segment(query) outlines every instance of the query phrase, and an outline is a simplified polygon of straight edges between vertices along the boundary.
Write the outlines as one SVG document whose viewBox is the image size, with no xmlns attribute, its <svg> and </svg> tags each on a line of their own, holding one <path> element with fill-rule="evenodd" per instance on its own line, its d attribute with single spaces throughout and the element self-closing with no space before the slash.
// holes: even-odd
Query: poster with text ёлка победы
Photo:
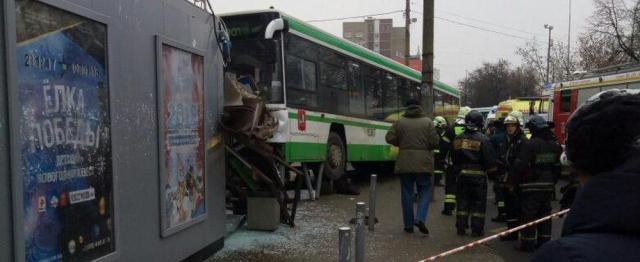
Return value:
<svg viewBox="0 0 640 262">
<path fill-rule="evenodd" d="M 109 91 L 107 65 L 107 29 L 105 25 L 36 1 L 17 0 L 16 5 L 17 65 L 17 83 L 19 102 L 21 166 L 22 190 L 22 217 L 24 240 L 24 257 L 26 261 L 88 261 L 102 257 L 115 251 L 112 162 L 109 109 Z"/>
</svg>

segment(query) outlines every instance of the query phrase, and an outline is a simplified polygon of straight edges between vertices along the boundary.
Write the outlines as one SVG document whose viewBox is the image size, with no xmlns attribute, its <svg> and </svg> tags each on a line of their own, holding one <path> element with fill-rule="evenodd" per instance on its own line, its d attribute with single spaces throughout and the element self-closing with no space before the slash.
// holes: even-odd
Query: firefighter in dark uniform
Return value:
<svg viewBox="0 0 640 262">
<path fill-rule="evenodd" d="M 456 226 L 458 235 L 464 235 L 469 224 L 469 217 L 471 217 L 471 224 L 472 236 L 477 237 L 484 235 L 487 188 L 487 176 L 493 176 L 496 170 L 494 150 L 488 137 L 481 132 L 483 125 L 483 115 L 477 111 L 471 110 L 465 118 L 465 129 L 463 133 L 455 138 L 453 145 L 452 157 L 455 173 L 457 176 L 456 198 L 458 207 L 456 213 L 457 219 Z"/>
<path fill-rule="evenodd" d="M 449 150 L 448 154 L 445 154 L 445 193 L 444 208 L 442 212 L 443 215 L 451 216 L 456 206 L 456 196 L 455 192 L 456 188 L 456 178 L 455 169 L 453 165 L 451 154 L 451 150 Z M 454 140 L 456 136 L 462 134 L 464 130 L 465 124 L 465 118 L 467 114 L 472 110 L 468 107 L 461 107 L 459 110 L 456 121 L 455 121 L 454 125 L 450 126 L 445 133 L 446 140 L 451 141 L 450 144 Z"/>
<path fill-rule="evenodd" d="M 531 139 L 523 144 L 521 151 L 516 159 L 514 169 L 516 174 L 509 178 L 509 184 L 518 186 L 520 194 L 521 214 L 521 222 L 526 223 L 547 216 L 551 213 L 551 204 L 553 191 L 555 190 L 555 184 L 561 172 L 560 159 L 562 149 L 555 139 L 546 120 L 535 114 L 527 123 L 526 127 L 531 131 L 532 135 Z M 528 252 L 533 252 L 536 248 L 549 241 L 551 236 L 551 221 L 549 220 L 539 224 L 535 227 L 527 227 L 521 231 L 520 240 L 520 250 Z"/>
<path fill-rule="evenodd" d="M 433 151 L 434 153 L 434 185 L 439 187 L 443 187 L 442 180 L 445 172 L 445 157 L 448 153 L 451 147 L 451 140 L 447 139 L 446 133 L 448 129 L 448 126 L 445 118 L 441 116 L 436 116 L 433 121 L 437 133 L 440 138 L 439 144 L 439 148 Z"/>
<path fill-rule="evenodd" d="M 498 216 L 492 219 L 493 222 L 506 222 L 505 195 L 506 190 L 503 182 L 505 179 L 507 173 L 504 167 L 504 162 L 501 157 L 501 150 L 507 139 L 506 131 L 504 127 L 504 118 L 499 118 L 501 119 L 496 119 L 493 123 L 494 131 L 492 135 L 490 136 L 490 140 L 497 154 L 497 161 L 496 159 L 498 170 L 495 177 L 493 183 L 493 187 L 495 198 L 495 203 L 497 206 Z"/>
<path fill-rule="evenodd" d="M 498 151 L 500 168 L 505 171 L 505 175 L 499 178 L 500 183 L 503 190 L 505 204 L 504 211 L 508 229 L 514 228 L 520 225 L 520 203 L 517 185 L 506 184 L 510 176 L 515 176 L 514 166 L 516 159 L 519 154 L 523 144 L 528 140 L 521 127 L 520 122 L 516 116 L 510 115 L 504 120 L 504 123 L 507 134 L 505 142 Z M 501 237 L 502 241 L 518 240 L 518 232 Z"/>
</svg>

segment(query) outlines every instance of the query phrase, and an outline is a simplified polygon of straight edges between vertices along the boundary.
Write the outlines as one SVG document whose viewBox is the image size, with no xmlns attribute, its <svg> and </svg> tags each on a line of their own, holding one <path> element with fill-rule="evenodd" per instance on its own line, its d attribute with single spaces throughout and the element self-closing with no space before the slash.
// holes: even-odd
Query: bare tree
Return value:
<svg viewBox="0 0 640 262">
<path fill-rule="evenodd" d="M 579 37 L 580 45 L 579 53 L 582 60 L 582 65 L 587 69 L 593 69 L 628 62 L 636 62 L 640 61 L 640 0 L 594 0 L 595 10 L 589 21 L 590 26 L 585 34 Z"/>
<path fill-rule="evenodd" d="M 629 62 L 626 56 L 621 49 L 618 48 L 617 42 L 614 38 L 606 37 L 601 37 L 594 35 L 587 34 L 579 36 L 579 41 L 580 47 L 578 51 L 578 54 L 580 58 L 580 68 L 587 70 L 591 70 Z"/>
<path fill-rule="evenodd" d="M 577 70 L 579 63 L 579 56 L 574 53 L 569 56 L 569 51 L 566 43 L 559 41 L 554 42 L 551 50 L 551 82 L 557 82 L 571 80 L 575 79 L 573 73 Z"/>
<path fill-rule="evenodd" d="M 539 94 L 539 88 L 537 88 L 536 71 L 528 67 L 520 67 L 513 69 L 508 61 L 502 59 L 494 63 L 484 63 L 481 67 L 474 70 L 465 79 L 460 82 L 462 104 L 475 107 L 495 105 L 504 100 L 511 98 L 529 96 L 534 96 Z"/>
<path fill-rule="evenodd" d="M 524 47 L 519 47 L 516 52 L 521 58 L 524 66 L 528 67 L 534 71 L 536 76 L 536 83 L 541 86 L 542 86 L 546 77 L 546 50 L 543 51 L 535 40 L 525 43 Z"/>
<path fill-rule="evenodd" d="M 550 63 L 549 67 L 550 81 L 555 82 L 564 81 L 573 79 L 573 72 L 575 72 L 579 63 L 579 56 L 572 54 L 571 59 L 567 59 L 568 55 L 568 49 L 565 43 L 558 41 L 552 41 L 552 45 L 550 55 Z M 536 82 L 539 87 L 543 87 L 545 83 L 547 66 L 547 48 L 543 48 L 534 40 L 526 43 L 525 46 L 518 48 L 516 52 L 522 59 L 522 67 L 527 68 L 534 71 Z"/>
</svg>

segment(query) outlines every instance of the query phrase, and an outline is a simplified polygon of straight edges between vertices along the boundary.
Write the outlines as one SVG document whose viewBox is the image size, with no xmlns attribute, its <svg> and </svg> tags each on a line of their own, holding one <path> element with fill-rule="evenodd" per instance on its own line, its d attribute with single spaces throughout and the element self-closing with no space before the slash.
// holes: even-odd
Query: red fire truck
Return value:
<svg viewBox="0 0 640 262">
<path fill-rule="evenodd" d="M 565 136 L 564 127 L 570 115 L 590 97 L 602 91 L 613 89 L 640 89 L 640 64 L 628 64 L 611 67 L 583 74 L 578 80 L 557 83 L 553 85 L 553 121 L 555 124 L 554 132 L 561 143 L 564 143 Z"/>
</svg>

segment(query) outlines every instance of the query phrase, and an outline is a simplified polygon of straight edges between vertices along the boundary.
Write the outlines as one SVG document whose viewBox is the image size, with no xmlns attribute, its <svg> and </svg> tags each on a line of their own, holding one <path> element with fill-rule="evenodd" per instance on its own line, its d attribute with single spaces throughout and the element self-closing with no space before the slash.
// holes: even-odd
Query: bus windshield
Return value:
<svg viewBox="0 0 640 262">
<path fill-rule="evenodd" d="M 283 87 L 282 80 L 282 53 L 280 40 L 282 34 L 275 34 L 273 39 L 264 39 L 264 29 L 269 22 L 274 18 L 271 12 L 265 14 L 249 15 L 245 15 L 226 17 L 224 19 L 230 33 L 232 44 L 231 61 L 228 67 L 228 71 L 235 73 L 238 78 L 251 79 L 254 85 L 254 91 L 268 103 L 284 103 Z"/>
</svg>

